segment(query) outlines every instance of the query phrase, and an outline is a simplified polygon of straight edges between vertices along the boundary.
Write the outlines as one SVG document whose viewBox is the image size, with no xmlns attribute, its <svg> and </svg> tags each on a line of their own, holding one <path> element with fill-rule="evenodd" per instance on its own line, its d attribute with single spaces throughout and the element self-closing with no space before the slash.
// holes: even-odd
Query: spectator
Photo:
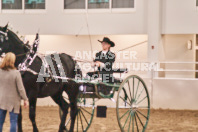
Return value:
<svg viewBox="0 0 198 132">
<path fill-rule="evenodd" d="M 7 53 L 3 59 L 2 63 L 0 67 L 0 132 L 4 131 L 3 130 L 3 126 L 5 119 L 7 111 L 9 112 L 10 116 L 10 122 L 11 126 L 10 128 L 10 132 L 17 132 L 17 125 L 18 115 L 20 110 L 21 100 L 22 98 L 24 101 L 24 106 L 27 107 L 28 100 L 25 89 L 24 88 L 20 72 L 17 70 L 16 69 L 14 65 L 15 63 L 16 57 L 13 53 L 9 52 L 10 53 Z"/>
</svg>

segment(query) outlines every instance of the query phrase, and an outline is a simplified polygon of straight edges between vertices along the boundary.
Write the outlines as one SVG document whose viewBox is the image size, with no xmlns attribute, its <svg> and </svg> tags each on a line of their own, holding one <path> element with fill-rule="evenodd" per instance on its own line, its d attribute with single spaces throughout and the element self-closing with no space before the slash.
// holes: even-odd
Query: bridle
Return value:
<svg viewBox="0 0 198 132">
<path fill-rule="evenodd" d="M 8 38 L 8 30 L 6 30 L 6 32 L 0 31 L 0 40 L 3 43 L 5 39 L 7 41 L 9 38 Z M 23 46 L 25 46 L 25 48 L 27 48 L 28 50 L 27 52 L 21 54 L 16 55 L 16 57 L 26 56 L 30 52 L 30 48 L 29 47 L 31 45 L 25 44 Z M 3 58 L 3 56 L 2 55 L 0 55 L 0 58 Z M 0 51 L 2 51 L 2 49 L 0 48 Z M 3 53 L 2 53 L 3 54 Z"/>
<path fill-rule="evenodd" d="M 5 31 L 7 32 L 0 31 L 0 35 L 1 33 L 0 37 L 0 41 L 3 42 L 5 41 L 3 40 L 8 40 L 8 30 Z"/>
<path fill-rule="evenodd" d="M 37 48 L 40 42 L 39 36 L 37 32 L 37 36 L 32 46 L 31 47 L 28 43 L 24 44 L 23 42 L 23 47 L 27 49 L 28 50 L 23 53 L 19 54 L 16 55 L 16 59 L 18 57 L 25 56 L 22 61 L 22 63 L 21 61 L 17 67 L 17 68 L 20 72 L 24 72 L 23 73 L 27 71 L 33 73 L 34 75 L 38 75 L 38 73 L 28 67 L 31 66 L 31 65 L 36 57 L 37 57 Z M 6 54 L 4 53 L 3 52 L 0 56 L 0 58 L 3 58 L 2 54 Z M 1 31 L 0 33 L 5 34 L 5 33 Z M 36 48 L 36 51 L 32 50 Z"/>
<path fill-rule="evenodd" d="M 7 42 L 8 38 L 8 30 L 5 31 L 7 32 L 0 31 L 0 42 L 2 42 L 2 43 L 6 40 Z M 0 56 L 0 58 L 4 58 L 2 56 L 3 52 Z M 0 51 L 2 51 L 2 48 L 0 48 Z"/>
</svg>

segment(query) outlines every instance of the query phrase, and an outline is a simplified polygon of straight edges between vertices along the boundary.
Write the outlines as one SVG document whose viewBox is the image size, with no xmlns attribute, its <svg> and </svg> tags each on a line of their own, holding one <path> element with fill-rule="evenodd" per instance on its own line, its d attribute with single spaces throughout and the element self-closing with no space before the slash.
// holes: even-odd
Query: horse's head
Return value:
<svg viewBox="0 0 198 132">
<path fill-rule="evenodd" d="M 16 64 L 15 64 L 16 66 L 23 60 L 27 53 L 30 49 L 30 45 L 28 43 L 26 44 L 23 43 L 15 33 L 8 29 L 8 23 L 6 26 L 2 27 L 0 27 L 0 57 L 5 53 L 10 52 L 14 53 L 17 57 L 16 60 Z M 39 37 L 37 33 L 35 41 L 36 41 L 40 40 L 37 38 Z"/>
<path fill-rule="evenodd" d="M 16 55 L 21 54 L 22 54 L 28 51 L 27 45 L 28 47 L 28 45 L 23 43 L 15 33 L 8 29 L 8 23 L 6 26 L 2 27 L 0 27 L 0 57 L 3 53 L 12 52 Z"/>
<path fill-rule="evenodd" d="M 26 54 L 29 50 L 28 46 L 21 41 L 17 35 L 15 33 L 8 29 L 8 23 L 6 26 L 2 27 L 0 27 L 0 56 L 1 58 L 3 54 L 8 52 L 12 52 L 13 53 L 17 56 L 15 65 L 17 66 L 24 58 Z"/>
<path fill-rule="evenodd" d="M 10 51 L 9 48 L 9 46 L 11 42 L 11 40 L 9 40 L 8 33 L 8 24 L 4 27 L 0 27 L 0 56 L 4 53 L 6 53 Z"/>
</svg>

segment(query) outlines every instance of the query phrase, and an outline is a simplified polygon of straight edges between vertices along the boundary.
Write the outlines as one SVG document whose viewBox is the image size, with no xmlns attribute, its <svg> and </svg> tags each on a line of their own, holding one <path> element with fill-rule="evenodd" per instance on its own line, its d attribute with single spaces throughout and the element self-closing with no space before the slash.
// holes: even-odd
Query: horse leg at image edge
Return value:
<svg viewBox="0 0 198 132">
<path fill-rule="evenodd" d="M 33 98 L 29 99 L 29 117 L 32 123 L 33 128 L 33 132 L 39 132 L 37 127 L 35 119 L 36 117 L 36 106 L 37 98 Z"/>
<path fill-rule="evenodd" d="M 78 109 L 77 104 L 77 100 L 73 100 L 72 102 L 70 99 L 70 106 L 71 110 L 70 114 L 71 118 L 71 123 L 69 132 L 73 132 L 74 130 L 75 121 L 78 110 L 77 107 Z"/>
<path fill-rule="evenodd" d="M 23 132 L 22 127 L 22 109 L 20 105 L 20 111 L 18 117 L 18 132 Z"/>
</svg>

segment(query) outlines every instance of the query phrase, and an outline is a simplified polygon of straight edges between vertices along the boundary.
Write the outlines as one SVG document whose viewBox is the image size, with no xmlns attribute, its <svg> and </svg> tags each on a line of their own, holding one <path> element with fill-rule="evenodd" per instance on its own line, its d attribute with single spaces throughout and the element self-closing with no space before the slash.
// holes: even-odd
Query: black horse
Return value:
<svg viewBox="0 0 198 132">
<path fill-rule="evenodd" d="M 59 128 L 59 132 L 63 132 L 65 129 L 65 122 L 69 106 L 71 109 L 71 114 L 70 112 L 71 119 L 71 123 L 70 130 L 68 131 L 72 132 L 74 128 L 75 118 L 77 111 L 77 98 L 79 90 L 79 84 L 71 80 L 69 80 L 66 82 L 62 81 L 60 78 L 58 83 L 53 78 L 49 81 L 41 82 L 37 82 L 38 74 L 36 75 L 30 72 L 25 71 L 22 75 L 23 81 L 29 101 L 29 117 L 32 123 L 33 127 L 33 132 L 38 132 L 38 130 L 35 119 L 36 115 L 36 108 L 37 98 L 42 98 L 50 96 L 59 106 L 62 109 L 63 113 L 61 120 L 61 122 Z M 29 50 L 25 44 L 19 39 L 17 35 L 10 30 L 8 29 L 8 25 L 4 26 L 6 27 L 0 27 L 0 57 L 3 53 L 12 52 L 16 55 L 16 62 L 15 66 L 17 67 L 21 62 L 23 62 L 26 57 L 26 55 L 29 51 Z M 79 70 L 77 72 L 75 69 L 76 63 L 72 58 L 72 57 L 66 54 L 62 53 L 57 55 L 59 55 L 66 77 L 73 78 L 78 74 L 81 74 Z M 42 60 L 37 56 L 29 67 L 29 68 L 38 73 L 39 73 L 42 66 Z M 52 54 L 48 56 L 51 57 L 53 62 L 55 71 L 57 76 L 61 76 L 60 75 L 57 64 L 54 59 L 55 54 Z M 18 132 L 22 132 L 22 119 L 21 108 L 18 120 Z M 62 95 L 64 91 L 66 92 L 69 98 L 70 103 L 66 102 L 63 97 Z"/>
</svg>

